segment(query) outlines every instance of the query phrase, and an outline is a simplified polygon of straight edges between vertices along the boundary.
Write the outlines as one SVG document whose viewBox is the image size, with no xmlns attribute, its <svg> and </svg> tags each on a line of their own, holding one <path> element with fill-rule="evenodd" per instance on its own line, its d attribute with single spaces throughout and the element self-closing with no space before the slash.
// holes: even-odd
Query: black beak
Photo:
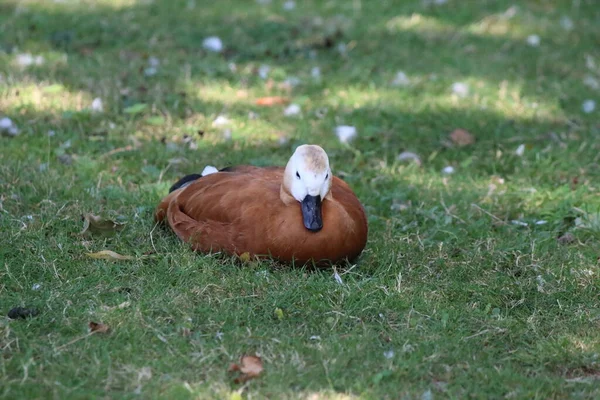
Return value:
<svg viewBox="0 0 600 400">
<path fill-rule="evenodd" d="M 323 225 L 322 221 L 321 198 L 320 196 L 315 196 L 307 195 L 301 203 L 302 214 L 304 226 L 311 231 L 316 232 L 322 229 Z"/>
</svg>

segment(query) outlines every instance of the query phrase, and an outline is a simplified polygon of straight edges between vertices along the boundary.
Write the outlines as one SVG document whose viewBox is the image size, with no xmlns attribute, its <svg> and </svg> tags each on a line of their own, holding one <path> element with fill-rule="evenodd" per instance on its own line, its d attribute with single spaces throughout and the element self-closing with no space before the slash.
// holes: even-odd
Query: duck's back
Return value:
<svg viewBox="0 0 600 400">
<path fill-rule="evenodd" d="M 367 222 L 362 206 L 350 188 L 341 180 L 334 177 L 331 193 L 333 197 L 322 202 L 323 228 L 318 232 L 308 231 L 303 225 L 300 204 L 285 205 L 279 197 L 284 168 L 261 168 L 244 166 L 202 177 L 184 188 L 174 191 L 161 202 L 157 211 L 157 220 L 167 219 L 170 226 L 183 241 L 190 242 L 196 251 L 223 251 L 233 254 L 249 253 L 260 256 L 270 256 L 288 262 L 295 260 L 301 263 L 311 260 L 318 261 L 324 259 L 335 261 L 358 256 L 366 244 L 367 234 Z"/>
</svg>

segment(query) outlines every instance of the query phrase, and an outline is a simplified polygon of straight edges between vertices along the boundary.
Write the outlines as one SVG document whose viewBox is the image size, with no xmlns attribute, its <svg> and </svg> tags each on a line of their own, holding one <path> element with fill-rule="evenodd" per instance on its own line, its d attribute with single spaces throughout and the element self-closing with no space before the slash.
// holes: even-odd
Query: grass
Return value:
<svg viewBox="0 0 600 400">
<path fill-rule="evenodd" d="M 263 5 L 253 1 L 153 1 L 117 0 L 52 2 L 4 0 L 0 5 L 0 117 L 7 116 L 21 129 L 17 137 L 0 137 L 0 308 L 4 315 L 15 306 L 36 307 L 41 313 L 27 320 L 0 319 L 0 396 L 13 399 L 50 398 L 266 398 L 352 399 L 357 398 L 596 398 L 600 396 L 599 166 L 600 140 L 599 110 L 584 114 L 581 103 L 600 94 L 583 81 L 600 80 L 600 13 L 593 0 L 567 1 L 503 1 L 428 3 L 420 1 L 298 1 L 295 10 L 285 11 L 280 0 Z M 154 227 L 151 213 L 172 182 L 184 174 L 199 171 L 207 164 L 284 164 L 298 143 L 320 143 L 329 153 L 333 168 L 353 187 L 369 213 L 369 244 L 357 264 L 338 269 L 344 283 L 338 285 L 331 272 L 282 267 L 269 262 L 243 263 L 227 256 L 194 254 L 166 230 Z M 226 369 L 245 352 L 262 355 L 265 374 L 245 385 L 236 385 Z M 124 230 L 109 238 L 80 236 L 85 212 L 126 222 Z M 284 117 L 282 107 L 263 108 L 255 105 L 256 97 L 286 95 L 303 108 L 300 117 Z M 464 147 L 448 145 L 448 134 L 458 127 L 472 132 L 477 142 Z M 332 130 L 342 124 L 357 126 L 359 135 L 350 145 L 340 144 Z M 93 260 L 85 254 L 107 249 L 135 257 L 134 261 Z M 203 51 L 202 39 L 215 35 L 224 40 L 224 54 Z M 87 336 L 88 321 L 104 322 L 112 332 Z M 396 161 L 402 150 L 420 155 L 423 166 Z M 40 65 L 19 66 L 18 54 L 44 57 Z M 406 88 L 390 85 L 399 69 L 411 80 Z M 457 81 L 469 86 L 467 97 L 454 96 L 450 88 Z M 219 114 L 231 120 L 228 128 L 211 125 Z M 271 67 L 267 81 L 256 74 L 261 64 Z M 89 111 L 94 98 L 102 99 L 103 112 Z M 161 62 L 154 75 L 147 73 L 153 56 Z M 527 45 L 528 35 L 539 35 L 540 46 Z M 574 27 L 565 31 L 560 22 L 567 15 Z M 301 79 L 297 87 L 284 84 L 291 76 Z M 321 79 L 311 77 L 312 67 L 320 67 Z M 455 174 L 441 174 L 446 166 L 454 166 Z M 526 148 L 521 156 L 514 153 L 521 143 Z"/>
</svg>

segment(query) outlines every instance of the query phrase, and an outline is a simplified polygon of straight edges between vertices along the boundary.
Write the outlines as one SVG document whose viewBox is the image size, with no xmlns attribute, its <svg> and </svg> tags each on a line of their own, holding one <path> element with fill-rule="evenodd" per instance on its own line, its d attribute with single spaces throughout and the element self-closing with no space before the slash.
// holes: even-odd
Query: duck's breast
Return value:
<svg viewBox="0 0 600 400">
<path fill-rule="evenodd" d="M 327 260 L 335 262 L 345 259 L 354 259 L 361 253 L 366 244 L 368 232 L 367 220 L 362 206 L 358 199 L 347 185 L 336 177 L 332 186 L 332 199 L 327 199 L 322 202 L 323 228 L 317 232 L 312 232 L 306 229 L 303 224 L 300 203 L 282 207 L 269 221 L 270 229 L 269 235 L 271 239 L 270 248 L 271 253 L 278 253 L 278 258 L 287 261 L 294 259 L 300 262 Z"/>
</svg>

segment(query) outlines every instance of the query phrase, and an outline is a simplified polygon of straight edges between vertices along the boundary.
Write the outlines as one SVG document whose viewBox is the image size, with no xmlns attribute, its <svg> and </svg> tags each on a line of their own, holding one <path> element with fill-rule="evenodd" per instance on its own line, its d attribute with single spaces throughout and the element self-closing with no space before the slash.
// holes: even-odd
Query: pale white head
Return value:
<svg viewBox="0 0 600 400">
<path fill-rule="evenodd" d="M 328 157 L 325 151 L 320 147 L 316 145 L 301 145 L 296 150 L 290 159 L 286 167 L 285 174 L 285 178 L 290 193 L 297 201 L 302 202 L 307 195 L 316 196 L 320 196 L 323 200 L 327 195 L 331 187 L 331 172 Z"/>
<path fill-rule="evenodd" d="M 296 150 L 288 162 L 284 174 L 283 190 L 293 197 L 295 200 L 301 203 L 304 222 L 306 228 L 313 231 L 319 231 L 322 227 L 321 202 L 330 197 L 330 191 L 332 183 L 332 175 L 327 154 L 322 148 L 316 145 L 301 145 Z"/>
</svg>

